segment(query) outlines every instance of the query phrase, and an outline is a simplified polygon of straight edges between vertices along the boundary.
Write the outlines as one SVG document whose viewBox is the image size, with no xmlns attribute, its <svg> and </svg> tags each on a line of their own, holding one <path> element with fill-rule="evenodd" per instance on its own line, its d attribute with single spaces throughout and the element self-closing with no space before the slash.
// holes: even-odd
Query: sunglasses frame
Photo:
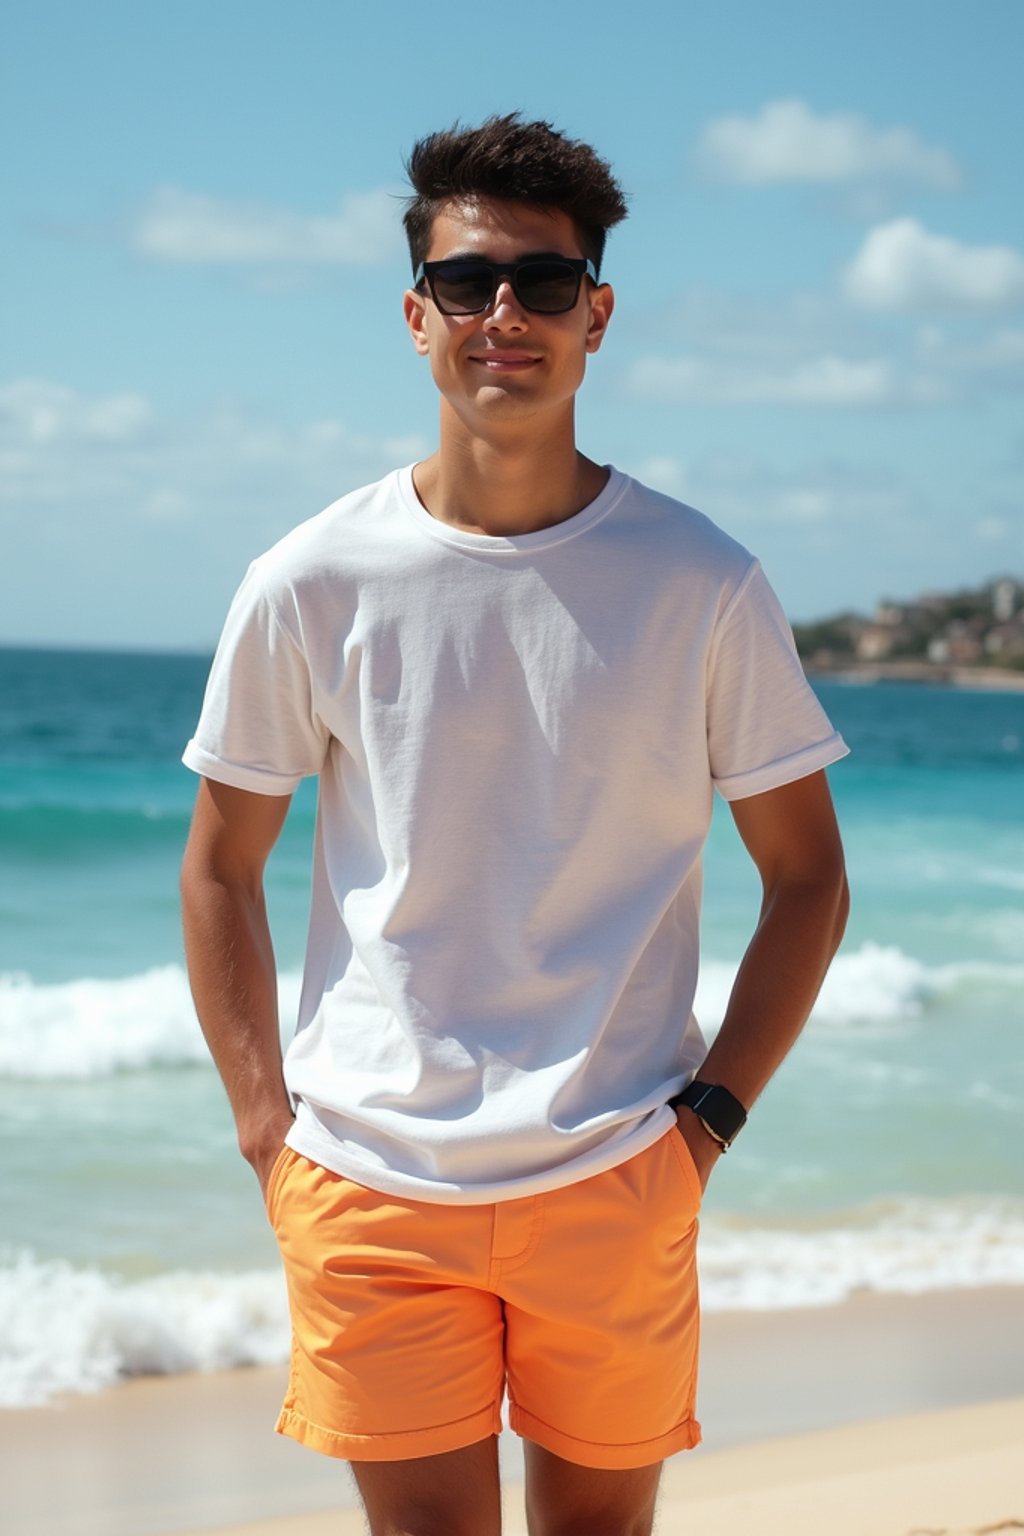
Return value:
<svg viewBox="0 0 1024 1536">
<path fill-rule="evenodd" d="M 507 277 L 518 303 L 530 314 L 551 315 L 567 313 L 573 309 L 578 301 L 583 278 L 589 276 L 596 284 L 599 280 L 595 265 L 590 258 L 574 258 L 553 254 L 549 256 L 536 255 L 504 263 L 493 262 L 481 257 L 455 257 L 444 260 L 421 262 L 415 271 L 413 287 L 421 292 L 425 283 L 437 309 L 443 315 L 457 317 L 481 314 L 493 306 L 501 277 Z M 564 265 L 575 273 L 577 281 L 571 302 L 556 309 L 536 309 L 521 295 L 518 284 L 518 276 L 522 268 L 556 263 Z M 454 265 L 479 267 L 488 270 L 491 280 L 490 294 L 484 303 L 473 309 L 449 309 L 439 300 L 434 284 L 435 276 L 440 275 L 440 269 Z"/>
</svg>

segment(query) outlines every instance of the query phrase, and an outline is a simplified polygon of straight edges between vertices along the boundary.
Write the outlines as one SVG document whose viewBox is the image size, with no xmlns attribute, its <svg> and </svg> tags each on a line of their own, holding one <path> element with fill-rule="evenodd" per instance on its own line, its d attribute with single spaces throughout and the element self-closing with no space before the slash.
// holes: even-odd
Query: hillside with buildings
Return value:
<svg viewBox="0 0 1024 1536">
<path fill-rule="evenodd" d="M 1001 576 L 979 587 L 947 593 L 926 593 L 910 601 L 883 600 L 869 618 L 851 612 L 793 627 L 798 649 L 809 673 L 844 675 L 865 680 L 902 679 L 1000 686 L 1024 686 L 1024 579 Z"/>
</svg>

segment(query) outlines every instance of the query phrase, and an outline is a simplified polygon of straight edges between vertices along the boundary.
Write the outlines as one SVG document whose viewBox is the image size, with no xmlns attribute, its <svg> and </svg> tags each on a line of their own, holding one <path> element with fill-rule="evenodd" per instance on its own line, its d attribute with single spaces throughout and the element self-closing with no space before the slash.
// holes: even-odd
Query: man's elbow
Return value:
<svg viewBox="0 0 1024 1536">
<path fill-rule="evenodd" d="M 793 893 L 817 931 L 829 962 L 838 950 L 846 929 L 851 903 L 850 892 L 841 845 L 822 851 L 813 868 L 805 870 L 802 876 L 794 882 Z"/>
</svg>

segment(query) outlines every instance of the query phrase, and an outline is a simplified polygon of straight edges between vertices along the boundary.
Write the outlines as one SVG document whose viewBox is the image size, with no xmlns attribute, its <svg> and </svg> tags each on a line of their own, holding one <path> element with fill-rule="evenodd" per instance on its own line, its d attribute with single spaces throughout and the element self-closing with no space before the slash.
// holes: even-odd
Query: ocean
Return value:
<svg viewBox="0 0 1024 1536">
<path fill-rule="evenodd" d="M 199 709 L 208 658 L 0 649 L 0 1355 L 0 1405 L 15 1406 L 112 1385 L 129 1376 L 284 1361 L 289 1337 L 284 1291 L 255 1179 L 237 1155 L 229 1109 L 195 1021 L 182 962 L 175 884 L 196 781 L 178 761 Z M 908 1292 L 1024 1281 L 1024 692 L 968 692 L 908 683 L 855 686 L 819 682 L 818 693 L 853 754 L 829 772 L 848 850 L 853 906 L 847 937 L 803 1037 L 757 1106 L 746 1132 L 716 1170 L 703 1210 L 701 1286 L 707 1309 L 829 1306 L 862 1289 Z M 712 1033 L 758 909 L 757 883 L 724 806 L 717 807 L 709 843 L 698 1018 Z M 316 790 L 304 784 L 271 862 L 268 884 L 286 1027 L 295 1018 Z"/>
</svg>

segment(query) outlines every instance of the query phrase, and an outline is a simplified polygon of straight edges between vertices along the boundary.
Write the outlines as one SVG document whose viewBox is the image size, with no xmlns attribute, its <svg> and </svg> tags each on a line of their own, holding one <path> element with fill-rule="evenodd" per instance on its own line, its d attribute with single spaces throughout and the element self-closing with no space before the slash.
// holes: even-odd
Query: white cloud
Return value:
<svg viewBox="0 0 1024 1536">
<path fill-rule="evenodd" d="M 844 407 L 882 404 L 894 397 L 897 385 L 891 365 L 882 358 L 859 360 L 828 354 L 774 367 L 736 357 L 726 360 L 689 357 L 670 359 L 654 357 L 637 360 L 627 373 L 626 391 L 635 398 L 687 404 L 772 404 Z"/>
<path fill-rule="evenodd" d="M 883 524 L 892 516 L 909 508 L 907 489 L 891 471 L 838 462 L 821 461 L 787 469 L 753 457 L 719 455 L 695 460 L 687 477 L 692 504 L 709 512 L 729 529 L 757 541 L 758 531 L 768 527 L 791 530 L 795 535 L 812 528 L 822 532 L 844 526 Z"/>
<path fill-rule="evenodd" d="M 634 332 L 632 357 L 619 386 L 633 400 L 686 406 L 869 409 L 909 406 L 917 408 L 1020 392 L 1024 386 L 1024 328 L 990 313 L 955 314 L 948 323 L 941 316 L 928 315 L 912 326 L 862 312 L 831 294 L 792 293 L 769 301 L 697 286 L 674 297 L 662 324 L 654 315 Z M 664 487 L 679 495 L 674 481 Z"/>
<path fill-rule="evenodd" d="M 818 467 L 786 473 L 759 463 L 740 458 L 708 457 L 689 466 L 669 455 L 655 455 L 630 466 L 630 472 L 644 483 L 675 498 L 720 514 L 723 507 L 728 507 L 727 522 L 734 517 L 747 524 L 753 514 L 758 525 L 808 525 L 822 523 L 847 509 L 851 496 L 846 473 L 834 467 Z M 872 496 L 877 496 L 877 486 L 859 486 L 860 505 L 870 504 Z"/>
<path fill-rule="evenodd" d="M 859 113 L 818 114 L 801 100 L 789 99 L 767 103 L 756 117 L 728 116 L 712 120 L 703 129 L 694 154 L 698 168 L 711 179 L 752 185 L 787 182 L 838 183 L 877 181 L 909 181 L 946 190 L 960 186 L 963 177 L 955 159 L 945 149 L 928 144 L 908 127 L 876 128 Z"/>
<path fill-rule="evenodd" d="M 274 536 L 330 499 L 426 452 L 427 444 L 417 435 L 369 437 L 332 418 L 288 427 L 230 402 L 184 417 L 161 417 L 149 400 L 137 395 L 87 396 L 59 382 L 23 378 L 0 389 L 0 503 L 20 513 L 31 506 L 53 508 L 53 516 L 78 516 L 81 508 L 94 507 L 110 525 L 120 518 L 173 522 L 224 515 L 243 505 L 248 513 L 265 517 Z"/>
<path fill-rule="evenodd" d="M 679 356 L 651 355 L 637 359 L 625 373 L 625 391 L 631 399 L 666 404 L 737 407 L 748 406 L 849 409 L 895 406 L 929 407 L 992 394 L 1015 394 L 1024 389 L 1024 330 L 1006 327 L 971 336 L 949 335 L 931 323 L 912 335 L 887 338 L 887 352 L 863 358 L 832 352 L 814 353 L 812 337 L 803 337 L 803 356 L 799 346 L 781 343 L 775 361 L 766 356 L 765 342 L 769 332 L 752 332 L 745 349 L 739 337 L 727 333 L 724 339 L 704 334 L 705 353 Z M 679 494 L 670 483 L 663 488 Z"/>
<path fill-rule="evenodd" d="M 842 286 L 847 299 L 862 308 L 882 311 L 1003 309 L 1024 302 L 1024 257 L 1014 249 L 1001 245 L 973 246 L 928 231 L 915 219 L 907 217 L 888 222 L 869 232 L 861 248 L 842 276 Z"/>
<path fill-rule="evenodd" d="M 392 259 L 401 249 L 400 202 L 385 190 L 347 194 L 336 213 L 325 215 L 305 215 L 290 209 L 240 201 L 224 200 L 170 186 L 157 189 L 135 219 L 131 232 L 132 244 L 146 256 L 164 262 L 201 265 L 253 264 L 316 265 L 374 265 Z"/>
<path fill-rule="evenodd" d="M 643 483 L 676 499 L 684 501 L 687 499 L 687 476 L 681 461 L 668 455 L 655 455 L 641 461 L 637 466 L 635 473 Z"/>
<path fill-rule="evenodd" d="M 16 440 L 23 448 L 48 446 L 67 441 L 107 443 L 126 443 L 138 437 L 151 421 L 152 413 L 148 402 L 136 393 L 126 393 L 88 398 L 63 385 L 36 378 L 25 378 L 0 388 L 0 441 L 9 446 Z"/>
</svg>

